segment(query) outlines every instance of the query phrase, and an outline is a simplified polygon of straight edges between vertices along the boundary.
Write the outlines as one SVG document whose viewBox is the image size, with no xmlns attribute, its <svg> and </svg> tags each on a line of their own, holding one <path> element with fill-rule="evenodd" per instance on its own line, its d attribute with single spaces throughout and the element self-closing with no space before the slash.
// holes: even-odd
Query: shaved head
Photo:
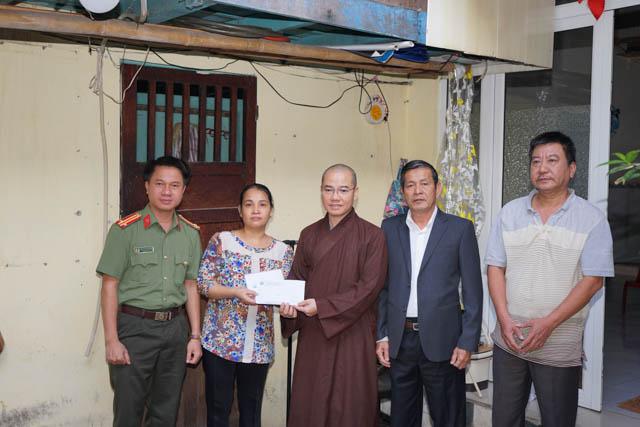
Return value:
<svg viewBox="0 0 640 427">
<path fill-rule="evenodd" d="M 350 166 L 343 164 L 334 164 L 326 169 L 323 173 L 321 180 L 321 185 L 324 184 L 325 179 L 326 175 L 330 172 L 338 171 L 343 172 L 347 172 L 351 174 L 353 188 L 357 187 L 357 178 L 356 173 Z"/>
</svg>

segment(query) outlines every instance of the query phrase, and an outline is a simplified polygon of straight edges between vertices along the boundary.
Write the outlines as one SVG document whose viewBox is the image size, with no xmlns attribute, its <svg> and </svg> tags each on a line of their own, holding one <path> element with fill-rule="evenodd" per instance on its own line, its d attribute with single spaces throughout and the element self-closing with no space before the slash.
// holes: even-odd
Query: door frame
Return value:
<svg viewBox="0 0 640 427">
<path fill-rule="evenodd" d="M 584 2 L 580 4 L 576 2 L 555 7 L 554 32 L 563 31 L 593 26 L 590 120 L 590 131 L 588 199 L 607 215 L 608 183 L 607 168 L 597 166 L 610 158 L 610 113 L 612 82 L 613 39 L 615 10 L 640 4 L 640 0 L 608 0 L 603 14 L 597 22 Z M 487 220 L 479 238 L 481 253 L 483 257 L 488 239 L 490 227 L 502 206 L 505 81 L 505 73 L 493 74 L 489 72 L 482 81 L 481 94 L 479 168 L 480 183 L 485 202 Z M 592 298 L 584 336 L 584 348 L 587 359 L 583 368 L 583 379 L 579 397 L 579 405 L 600 412 L 602 405 L 602 383 L 604 328 L 604 288 Z M 496 317 L 493 306 L 487 296 L 482 316 L 491 331 L 495 325 Z M 486 292 L 486 271 L 484 271 L 483 280 Z M 479 65 L 479 70 L 484 70 L 485 65 Z"/>
</svg>

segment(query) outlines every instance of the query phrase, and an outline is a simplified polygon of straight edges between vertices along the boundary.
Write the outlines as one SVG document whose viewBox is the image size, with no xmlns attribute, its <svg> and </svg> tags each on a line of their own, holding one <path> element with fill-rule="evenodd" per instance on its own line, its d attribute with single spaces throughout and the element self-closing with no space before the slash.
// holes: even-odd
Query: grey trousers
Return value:
<svg viewBox="0 0 640 427">
<path fill-rule="evenodd" d="M 492 427 L 525 427 L 525 410 L 527 405 L 532 382 L 534 386 L 544 427 L 575 427 L 578 401 L 578 391 L 582 367 L 553 367 L 530 362 L 515 356 L 495 346 L 493 352 L 493 390 Z"/>
<path fill-rule="evenodd" d="M 180 402 L 182 386 L 186 370 L 186 349 L 189 333 L 189 327 L 186 315 L 181 315 L 169 321 L 158 321 L 145 319 L 120 312 L 118 316 L 118 335 L 120 340 L 127 349 L 131 360 L 131 365 L 109 365 L 110 379 L 114 394 L 114 427 L 140 427 L 144 416 L 146 426 L 161 427 L 175 427 Z"/>
</svg>

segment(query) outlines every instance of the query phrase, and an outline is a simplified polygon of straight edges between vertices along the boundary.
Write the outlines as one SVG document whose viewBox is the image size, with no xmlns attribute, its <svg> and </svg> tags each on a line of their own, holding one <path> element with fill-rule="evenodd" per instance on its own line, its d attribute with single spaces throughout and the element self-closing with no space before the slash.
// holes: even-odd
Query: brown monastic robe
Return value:
<svg viewBox="0 0 640 427">
<path fill-rule="evenodd" d="M 310 318 L 300 311 L 296 319 L 282 319 L 282 331 L 285 338 L 299 330 L 288 427 L 371 427 L 377 425 L 377 377 L 375 347 L 376 300 L 385 280 L 387 264 L 386 244 L 381 229 L 362 219 L 353 210 L 330 231 L 328 216 L 305 228 L 301 233 L 289 279 L 306 280 L 305 299 L 315 298 L 319 314 Z"/>
</svg>

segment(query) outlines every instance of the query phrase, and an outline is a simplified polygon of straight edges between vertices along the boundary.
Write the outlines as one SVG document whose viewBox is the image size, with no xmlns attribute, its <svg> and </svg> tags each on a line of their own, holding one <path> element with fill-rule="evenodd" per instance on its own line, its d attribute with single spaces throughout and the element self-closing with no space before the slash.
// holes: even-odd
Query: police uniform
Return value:
<svg viewBox="0 0 640 427">
<path fill-rule="evenodd" d="M 201 250 L 199 227 L 175 213 L 170 230 L 165 232 L 148 206 L 144 209 L 121 219 L 112 226 L 108 234 L 102 255 L 96 270 L 100 274 L 108 275 L 118 279 L 118 297 L 119 309 L 117 321 L 118 337 L 127 350 L 131 360 L 131 365 L 109 365 L 111 384 L 114 391 L 114 426 L 140 426 L 146 403 L 147 409 L 146 421 L 148 425 L 174 426 L 176 419 L 185 372 L 186 349 L 191 328 L 183 308 L 187 298 L 184 280 L 197 280 Z"/>
</svg>

